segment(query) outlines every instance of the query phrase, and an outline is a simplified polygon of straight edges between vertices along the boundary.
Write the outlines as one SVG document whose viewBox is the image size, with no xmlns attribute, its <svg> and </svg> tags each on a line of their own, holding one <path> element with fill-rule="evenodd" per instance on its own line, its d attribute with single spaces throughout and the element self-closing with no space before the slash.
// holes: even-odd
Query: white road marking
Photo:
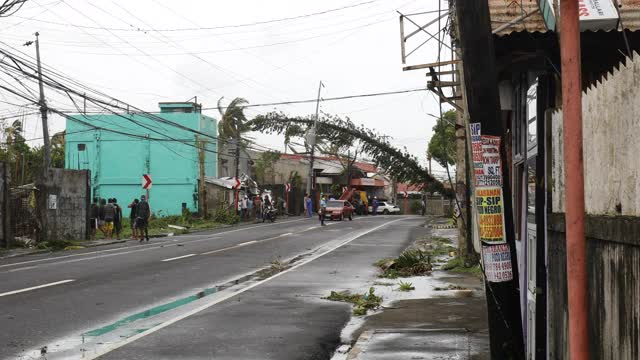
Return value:
<svg viewBox="0 0 640 360">
<path fill-rule="evenodd" d="M 146 251 L 160 248 L 163 246 L 154 246 L 150 247 L 146 243 L 141 245 L 137 245 L 104 250 L 100 250 L 83 253 L 74 254 L 26 261 L 8 264 L 0 265 L 0 268 L 10 267 L 41 262 L 48 261 L 52 261 L 52 264 L 57 264 L 56 260 L 74 257 L 85 256 L 106 253 L 124 250 L 128 250 L 134 248 L 144 247 L 143 249 L 134 251 L 123 251 L 125 252 L 110 255 L 110 256 L 130 254 L 131 253 L 141 251 Z M 271 225 L 272 224 L 261 224 L 259 225 L 246 227 L 242 227 L 232 230 L 210 234 L 213 236 L 207 238 L 188 241 L 184 242 L 185 244 L 189 243 L 207 241 L 220 237 L 222 235 Z M 277 224 L 283 224 L 307 220 L 302 218 L 298 219 L 281 222 Z M 175 244 L 165 245 L 163 247 L 175 246 Z M 83 259 L 77 261 L 90 260 L 95 259 L 91 258 L 89 259 Z M 60 262 L 61 265 L 68 262 Z"/>
<path fill-rule="evenodd" d="M 160 261 L 165 262 L 172 261 L 180 259 L 182 259 L 194 256 L 197 254 L 189 254 L 181 256 L 165 259 Z"/>
<path fill-rule="evenodd" d="M 255 241 L 250 241 L 242 243 L 237 245 L 238 247 L 243 246 L 250 245 L 250 244 L 258 242 L 259 241 L 253 240 Z"/>
<path fill-rule="evenodd" d="M 35 266 L 31 266 L 25 267 L 14 269 L 9 270 L 8 272 L 14 272 L 26 270 L 34 269 L 38 267 L 37 265 Z"/>
<path fill-rule="evenodd" d="M 67 279 L 69 280 L 64 280 L 46 284 L 36 286 L 8 292 L 2 293 L 1 292 L 0 297 L 8 296 L 11 295 L 15 294 L 29 291 L 53 286 L 67 283 L 75 281 L 74 279 Z"/>
<path fill-rule="evenodd" d="M 308 258 L 288 269 L 274 275 L 264 280 L 259 281 L 237 291 L 229 293 L 201 306 L 165 322 L 155 326 L 145 331 L 132 336 L 121 342 L 107 347 L 103 350 L 94 355 L 87 358 L 89 360 L 96 359 L 103 355 L 133 342 L 141 338 L 156 332 L 183 319 L 207 309 L 219 303 L 241 294 L 267 282 L 277 278 L 311 262 L 325 255 L 330 253 L 354 240 L 393 223 L 404 220 L 402 217 L 401 219 L 393 220 L 355 235 L 342 242 L 326 251 Z"/>
</svg>

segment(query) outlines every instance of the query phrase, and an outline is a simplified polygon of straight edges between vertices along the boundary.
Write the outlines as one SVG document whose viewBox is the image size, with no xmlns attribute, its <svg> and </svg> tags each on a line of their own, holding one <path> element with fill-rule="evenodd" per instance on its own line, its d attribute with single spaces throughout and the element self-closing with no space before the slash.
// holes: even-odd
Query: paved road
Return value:
<svg viewBox="0 0 640 360">
<path fill-rule="evenodd" d="M 169 238 L 142 245 L 132 243 L 102 249 L 16 259 L 0 263 L 0 344 L 0 359 L 31 358 L 29 351 L 47 345 L 49 359 L 72 356 L 80 358 L 82 348 L 86 358 L 92 358 L 96 353 L 111 350 L 101 358 L 110 359 L 214 358 L 230 359 L 327 359 L 338 343 L 340 330 L 349 318 L 349 306 L 320 300 L 331 289 L 357 288 L 374 275 L 370 264 L 378 258 L 398 254 L 410 240 L 409 233 L 421 220 L 399 217 L 362 217 L 352 222 L 331 223 L 329 227 L 319 228 L 317 221 L 304 219 L 285 220 L 272 224 L 247 226 L 208 233 Z M 276 276 L 258 282 L 255 278 L 222 291 L 220 285 L 243 280 L 244 275 L 254 273 L 277 259 L 290 259 L 303 254 L 290 268 Z"/>
</svg>

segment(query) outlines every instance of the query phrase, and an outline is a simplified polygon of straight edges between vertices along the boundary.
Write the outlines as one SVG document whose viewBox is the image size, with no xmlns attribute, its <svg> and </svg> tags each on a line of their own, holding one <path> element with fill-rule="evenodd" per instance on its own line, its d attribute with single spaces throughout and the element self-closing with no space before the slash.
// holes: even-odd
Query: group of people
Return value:
<svg viewBox="0 0 640 360">
<path fill-rule="evenodd" d="M 280 199 L 272 200 L 268 194 L 261 195 L 259 194 L 251 197 L 246 195 L 240 200 L 238 206 L 239 206 L 241 221 L 247 221 L 254 216 L 256 220 L 261 220 L 265 210 L 274 206 L 279 213 L 286 208 L 286 204 Z"/>
<path fill-rule="evenodd" d="M 99 199 L 95 197 L 91 206 L 90 228 L 91 232 L 91 239 L 94 240 L 98 229 L 102 232 L 105 239 L 113 239 L 114 232 L 118 240 L 120 238 L 120 234 L 122 230 L 122 209 L 115 198 L 103 199 L 105 198 Z"/>
<path fill-rule="evenodd" d="M 94 240 L 99 229 L 102 232 L 105 239 L 113 239 L 114 234 L 118 240 L 120 239 L 123 225 L 123 211 L 116 198 L 102 199 L 95 197 L 91 205 L 90 212 L 90 225 L 91 239 Z M 141 242 L 146 238 L 147 243 L 149 241 L 148 230 L 148 223 L 151 213 L 149 205 L 146 200 L 146 196 L 142 195 L 140 200 L 134 199 L 132 203 L 127 206 L 130 210 L 130 223 L 132 230 L 132 239 L 137 239 Z"/>
</svg>

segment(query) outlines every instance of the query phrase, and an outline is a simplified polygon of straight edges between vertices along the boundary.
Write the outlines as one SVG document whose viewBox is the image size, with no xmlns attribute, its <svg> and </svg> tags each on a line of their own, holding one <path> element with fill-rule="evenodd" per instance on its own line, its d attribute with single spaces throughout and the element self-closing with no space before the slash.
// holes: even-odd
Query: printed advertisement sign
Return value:
<svg viewBox="0 0 640 360">
<path fill-rule="evenodd" d="M 506 243 L 506 235 L 504 225 L 503 193 L 501 187 L 491 187 L 489 188 L 476 188 L 475 192 L 480 236 L 480 241 L 488 243 Z"/>
<path fill-rule="evenodd" d="M 496 136 L 481 135 L 482 145 L 482 169 L 481 173 L 476 168 L 476 187 L 491 187 L 502 186 L 502 173 L 500 151 L 501 138 Z"/>
<path fill-rule="evenodd" d="M 492 282 L 504 282 L 513 280 L 513 275 L 510 249 L 508 244 L 500 244 L 498 245 L 490 245 L 482 247 L 482 255 L 484 268 L 487 281 Z"/>
<path fill-rule="evenodd" d="M 481 123 L 470 123 L 470 129 L 472 149 L 472 155 L 475 173 L 478 174 L 478 171 L 482 171 L 483 167 L 482 150 L 481 127 Z"/>
</svg>

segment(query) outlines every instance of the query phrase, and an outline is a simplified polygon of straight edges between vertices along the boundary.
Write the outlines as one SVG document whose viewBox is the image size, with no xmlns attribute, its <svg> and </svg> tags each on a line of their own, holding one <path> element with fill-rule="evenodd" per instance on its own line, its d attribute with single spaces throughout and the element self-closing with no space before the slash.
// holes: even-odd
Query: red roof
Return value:
<svg viewBox="0 0 640 360">
<path fill-rule="evenodd" d="M 354 164 L 355 166 L 364 172 L 371 173 L 377 173 L 378 171 L 377 167 L 373 163 L 357 161 Z M 310 157 L 308 155 L 292 154 L 281 154 L 280 158 L 288 160 L 306 160 Z M 315 159 L 329 161 L 339 161 L 339 158 L 334 156 L 315 156 Z"/>
<path fill-rule="evenodd" d="M 397 184 L 397 191 L 398 193 L 411 192 L 421 192 L 424 186 L 425 185 L 420 184 L 418 185 L 402 183 L 398 183 L 400 184 Z"/>
</svg>

